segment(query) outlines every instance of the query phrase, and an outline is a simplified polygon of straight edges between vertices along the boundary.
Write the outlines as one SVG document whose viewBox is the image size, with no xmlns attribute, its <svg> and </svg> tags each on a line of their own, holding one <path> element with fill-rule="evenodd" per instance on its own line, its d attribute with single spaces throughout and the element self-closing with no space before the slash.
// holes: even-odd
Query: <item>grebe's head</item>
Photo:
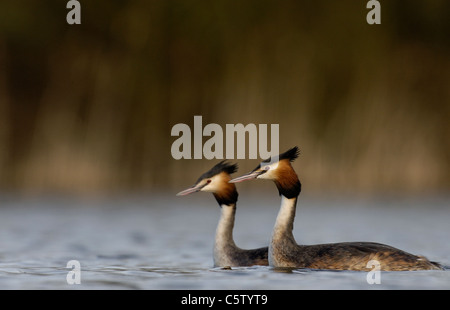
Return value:
<svg viewBox="0 0 450 310">
<path fill-rule="evenodd" d="M 208 171 L 201 175 L 195 184 L 191 187 L 178 193 L 177 196 L 182 196 L 201 191 L 213 193 L 220 206 L 224 204 L 228 205 L 237 203 L 238 194 L 235 185 L 229 182 L 231 178 L 230 174 L 236 172 L 237 168 L 237 164 L 230 164 L 222 160 Z"/>
<path fill-rule="evenodd" d="M 252 179 L 266 179 L 274 181 L 278 189 L 280 194 L 288 198 L 292 198 L 298 196 L 301 190 L 301 184 L 291 164 L 300 154 L 299 148 L 295 146 L 287 151 L 277 156 L 264 160 L 252 171 L 240 177 L 230 180 L 230 183 L 236 183 Z"/>
</svg>

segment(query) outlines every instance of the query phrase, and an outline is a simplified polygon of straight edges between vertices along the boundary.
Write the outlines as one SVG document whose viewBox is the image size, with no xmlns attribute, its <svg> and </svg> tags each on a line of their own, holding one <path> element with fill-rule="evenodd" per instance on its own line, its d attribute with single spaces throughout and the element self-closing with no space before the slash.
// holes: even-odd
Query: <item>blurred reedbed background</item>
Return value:
<svg viewBox="0 0 450 310">
<path fill-rule="evenodd" d="M 294 165 L 309 193 L 325 192 L 426 194 L 447 193 L 450 185 L 450 2 L 445 0 L 419 1 L 382 1 L 382 25 L 368 25 L 366 21 L 366 1 L 222 0 L 81 1 L 81 25 L 67 25 L 65 1 L 7 1 L 0 2 L 0 188 L 1 192 L 36 193 L 61 193 L 84 195 L 163 190 L 174 192 L 194 182 L 198 176 L 215 163 L 204 160 L 173 160 L 169 149 L 176 138 L 171 136 L 171 128 L 179 122 L 193 126 L 194 115 L 202 115 L 204 124 L 280 124 L 280 151 L 298 144 L 303 153 Z M 259 160 L 239 160 L 240 173 L 255 167 Z"/>
</svg>

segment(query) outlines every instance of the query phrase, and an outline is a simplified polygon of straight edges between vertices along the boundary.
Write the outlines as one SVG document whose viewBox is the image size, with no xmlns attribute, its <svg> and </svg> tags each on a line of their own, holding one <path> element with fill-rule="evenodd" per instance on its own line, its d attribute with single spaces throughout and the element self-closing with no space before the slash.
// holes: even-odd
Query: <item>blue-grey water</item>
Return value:
<svg viewBox="0 0 450 310">
<path fill-rule="evenodd" d="M 298 270 L 281 272 L 268 267 L 247 267 L 225 270 L 213 267 L 212 254 L 213 239 L 220 209 L 211 195 L 202 193 L 185 197 L 158 194 L 145 197 L 102 199 L 32 198 L 0 197 L 0 289 L 212 289 L 269 289 L 450 289 L 450 270 L 440 271 L 380 272 L 380 284 L 368 284 L 367 272 Z M 307 244 L 350 241 L 374 241 L 388 244 L 450 266 L 450 202 L 447 198 L 411 199 L 330 199 L 300 198 L 293 234 L 299 243 Z M 274 195 L 260 199 L 240 197 L 234 235 L 237 245 L 243 248 L 254 248 L 267 245 L 279 205 L 279 198 Z M 75 278 L 77 270 L 66 266 L 71 259 L 79 262 L 80 268 Z M 79 278 L 80 284 L 68 284 L 68 273 L 70 283 Z"/>
</svg>

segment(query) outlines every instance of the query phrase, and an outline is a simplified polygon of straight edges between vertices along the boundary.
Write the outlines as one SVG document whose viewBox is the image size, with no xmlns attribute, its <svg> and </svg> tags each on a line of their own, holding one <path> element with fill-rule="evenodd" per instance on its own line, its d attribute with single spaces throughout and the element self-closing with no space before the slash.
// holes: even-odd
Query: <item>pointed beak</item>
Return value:
<svg viewBox="0 0 450 310">
<path fill-rule="evenodd" d="M 228 182 L 230 183 L 237 183 L 256 178 L 264 172 L 265 171 L 256 170 L 239 177 L 233 179 Z"/>
<path fill-rule="evenodd" d="M 195 185 L 191 187 L 176 194 L 176 196 L 183 196 L 200 191 L 203 187 L 204 186 L 201 186 Z"/>
</svg>

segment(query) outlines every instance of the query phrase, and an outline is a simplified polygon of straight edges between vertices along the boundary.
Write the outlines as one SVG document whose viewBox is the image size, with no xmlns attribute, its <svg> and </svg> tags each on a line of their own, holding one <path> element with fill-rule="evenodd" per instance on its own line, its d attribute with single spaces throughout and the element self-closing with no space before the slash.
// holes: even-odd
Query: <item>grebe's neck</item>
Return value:
<svg viewBox="0 0 450 310">
<path fill-rule="evenodd" d="M 287 198 L 281 194 L 282 199 L 280 209 L 274 227 L 272 236 L 272 240 L 277 240 L 286 238 L 289 240 L 295 241 L 292 233 L 293 229 L 294 220 L 296 211 L 296 206 L 298 197 L 291 198 Z"/>
<path fill-rule="evenodd" d="M 269 246 L 269 257 L 268 255 L 269 265 L 276 267 L 290 267 L 290 265 L 285 263 L 285 259 L 286 253 L 289 253 L 297 247 L 297 244 L 293 235 L 293 226 L 296 209 L 297 197 L 291 198 L 286 198 L 283 194 L 280 209 L 273 230 L 271 240 Z"/>
<path fill-rule="evenodd" d="M 215 241 L 217 246 L 218 245 L 222 246 L 227 245 L 234 245 L 233 235 L 233 231 L 235 219 L 236 205 L 232 204 L 230 205 L 221 205 L 221 214 L 216 231 Z"/>
<path fill-rule="evenodd" d="M 235 219 L 236 205 L 234 204 L 227 205 L 221 204 L 221 214 L 216 231 L 214 247 L 214 266 L 224 266 L 231 265 L 230 256 L 231 253 L 234 252 L 237 247 L 233 239 L 233 231 Z"/>
</svg>

